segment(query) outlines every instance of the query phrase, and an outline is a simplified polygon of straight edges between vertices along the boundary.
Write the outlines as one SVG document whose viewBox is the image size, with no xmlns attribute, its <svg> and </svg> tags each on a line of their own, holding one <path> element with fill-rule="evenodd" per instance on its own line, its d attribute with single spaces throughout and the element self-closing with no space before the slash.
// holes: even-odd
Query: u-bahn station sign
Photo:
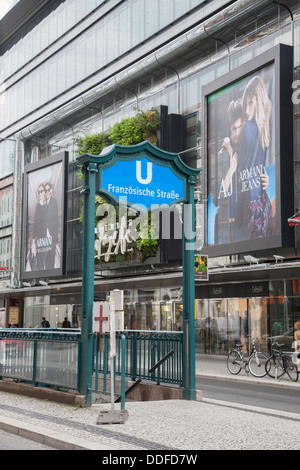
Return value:
<svg viewBox="0 0 300 470">
<path fill-rule="evenodd" d="M 120 202 L 124 202 L 130 205 L 138 205 L 142 208 L 150 209 L 151 207 L 166 204 L 170 206 L 175 203 L 179 203 L 185 200 L 185 174 L 180 172 L 188 168 L 182 161 L 178 155 L 162 151 L 149 143 L 149 141 L 135 146 L 130 146 L 124 147 L 115 145 L 104 150 L 100 155 L 102 162 L 99 168 L 99 176 L 100 192 L 110 199 Z"/>
<path fill-rule="evenodd" d="M 123 207 L 146 213 L 163 205 L 171 206 L 180 203 L 184 204 L 182 229 L 183 245 L 183 349 L 184 353 L 183 364 L 183 396 L 187 399 L 195 399 L 196 395 L 195 382 L 195 317 L 194 313 L 195 291 L 194 250 L 195 243 L 194 192 L 197 176 L 201 170 L 188 167 L 181 159 L 178 154 L 166 152 L 146 141 L 134 146 L 126 146 L 114 145 L 106 149 L 99 155 L 86 154 L 78 157 L 77 163 L 82 166 L 84 177 L 84 186 L 82 190 L 84 197 L 84 218 L 83 223 L 84 233 L 82 294 L 82 339 L 86 341 L 87 346 L 83 350 L 81 366 L 88 369 L 86 386 L 87 390 L 91 389 L 93 344 L 90 339 L 92 335 L 93 303 L 94 297 L 94 281 L 95 218 L 95 198 L 96 194 L 103 196 L 111 206 L 119 205 L 119 209 Z M 125 226 L 124 235 L 129 239 Z"/>
<path fill-rule="evenodd" d="M 143 206 L 148 209 L 154 206 L 164 204 L 169 205 L 180 202 L 184 199 L 184 180 L 178 176 L 176 176 L 170 168 L 162 166 L 149 160 L 150 159 L 144 157 L 137 160 L 119 161 L 114 165 L 102 171 L 102 180 L 101 184 L 103 193 L 111 196 L 120 201 L 124 200 L 131 204 Z"/>
<path fill-rule="evenodd" d="M 132 251 L 132 242 L 140 237 L 141 226 L 148 226 L 148 219 L 147 212 L 151 211 L 151 230 L 142 232 L 144 236 L 159 238 L 158 215 L 157 210 L 168 208 L 184 201 L 185 197 L 185 175 L 177 174 L 177 167 L 185 164 L 173 155 L 144 143 L 142 145 L 131 147 L 130 151 L 135 150 L 129 156 L 126 152 L 129 147 L 112 146 L 105 149 L 101 154 L 102 159 L 106 161 L 106 156 L 117 150 L 118 157 L 100 165 L 98 179 L 99 193 L 113 206 L 102 205 L 98 207 L 97 217 L 102 217 L 95 230 L 96 238 L 95 244 L 96 258 L 109 262 L 112 256 Z M 163 220 L 165 231 L 169 232 L 170 217 L 165 216 Z M 178 238 L 182 238 L 182 227 L 177 227 Z M 119 213 L 118 218 L 114 210 L 115 205 L 119 205 Z M 167 155 L 171 158 L 165 162 L 162 166 L 161 161 Z M 155 149 L 155 158 L 149 156 L 149 148 L 152 154 Z M 128 217 L 127 208 L 131 208 Z M 139 215 L 133 217 L 133 211 Z"/>
</svg>

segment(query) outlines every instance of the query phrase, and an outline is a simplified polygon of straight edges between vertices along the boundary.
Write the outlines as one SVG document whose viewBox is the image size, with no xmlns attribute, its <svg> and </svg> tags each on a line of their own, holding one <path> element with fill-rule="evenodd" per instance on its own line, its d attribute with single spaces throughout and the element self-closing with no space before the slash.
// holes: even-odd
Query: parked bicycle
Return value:
<svg viewBox="0 0 300 470">
<path fill-rule="evenodd" d="M 245 367 L 245 371 L 250 372 L 253 376 L 258 377 L 263 377 L 267 374 L 265 366 L 268 358 L 266 355 L 256 349 L 255 343 L 259 338 L 252 338 L 251 345 L 251 350 L 249 356 L 245 357 L 242 349 L 244 345 L 242 344 L 236 344 L 234 349 L 230 350 L 228 354 L 227 361 L 227 367 L 230 373 L 234 375 L 239 374 L 243 366 Z"/>
<path fill-rule="evenodd" d="M 286 373 L 292 381 L 297 382 L 299 375 L 297 365 L 292 361 L 293 356 L 293 352 L 287 352 L 279 350 L 285 344 L 280 344 L 277 342 L 272 342 L 272 353 L 266 362 L 265 367 L 267 375 L 272 378 L 278 379 L 282 378 Z M 269 339 L 272 340 L 272 338 Z"/>
</svg>

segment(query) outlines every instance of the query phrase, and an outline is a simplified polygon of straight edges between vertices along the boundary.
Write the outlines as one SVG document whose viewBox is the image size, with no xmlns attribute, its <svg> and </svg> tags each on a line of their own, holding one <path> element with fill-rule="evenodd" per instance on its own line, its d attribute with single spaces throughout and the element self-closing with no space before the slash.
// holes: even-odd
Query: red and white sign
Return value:
<svg viewBox="0 0 300 470">
<path fill-rule="evenodd" d="M 109 303 L 105 301 L 101 301 L 103 302 L 94 302 L 93 307 L 93 331 L 99 333 L 105 333 L 109 332 Z"/>
</svg>

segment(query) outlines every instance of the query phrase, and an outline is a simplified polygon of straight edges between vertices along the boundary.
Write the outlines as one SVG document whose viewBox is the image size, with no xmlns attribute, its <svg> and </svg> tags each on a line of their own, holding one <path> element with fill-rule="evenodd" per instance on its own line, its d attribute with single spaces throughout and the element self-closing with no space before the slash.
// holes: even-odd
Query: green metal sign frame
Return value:
<svg viewBox="0 0 300 470">
<path fill-rule="evenodd" d="M 183 202 L 187 209 L 183 211 L 184 216 L 183 225 L 183 361 L 183 398 L 192 400 L 196 399 L 195 378 L 195 285 L 194 260 L 195 224 L 194 212 L 195 208 L 194 191 L 197 176 L 201 170 L 188 167 L 177 154 L 164 151 L 146 141 L 133 146 L 127 146 L 113 145 L 100 155 L 85 154 L 77 158 L 77 164 L 81 166 L 84 177 L 84 185 L 81 191 L 84 196 L 84 210 L 83 229 L 84 235 L 83 258 L 81 343 L 80 392 L 86 396 L 86 405 L 91 407 L 92 397 L 93 345 L 93 327 L 94 275 L 95 214 L 95 194 L 100 194 L 104 197 L 110 199 L 112 203 L 116 204 L 116 199 L 108 194 L 101 186 L 103 170 L 122 160 L 137 160 L 144 158 L 156 164 L 169 168 L 175 176 L 184 182 L 184 192 L 183 197 L 173 203 Z"/>
</svg>

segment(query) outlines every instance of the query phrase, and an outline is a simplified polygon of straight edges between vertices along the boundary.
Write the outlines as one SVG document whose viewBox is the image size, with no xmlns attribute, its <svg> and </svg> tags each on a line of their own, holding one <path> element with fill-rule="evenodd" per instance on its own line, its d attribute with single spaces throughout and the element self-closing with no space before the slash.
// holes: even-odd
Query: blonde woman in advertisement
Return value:
<svg viewBox="0 0 300 470">
<path fill-rule="evenodd" d="M 268 96 L 265 85 L 259 76 L 254 76 L 249 82 L 246 87 L 243 95 L 242 102 L 243 111 L 245 122 L 239 155 L 238 174 L 240 195 L 243 202 L 241 211 L 248 214 L 248 238 L 255 238 L 272 234 L 272 207 L 268 196 L 265 190 L 267 177 L 265 166 L 267 153 L 271 141 L 270 132 L 270 128 L 271 102 Z"/>
</svg>

